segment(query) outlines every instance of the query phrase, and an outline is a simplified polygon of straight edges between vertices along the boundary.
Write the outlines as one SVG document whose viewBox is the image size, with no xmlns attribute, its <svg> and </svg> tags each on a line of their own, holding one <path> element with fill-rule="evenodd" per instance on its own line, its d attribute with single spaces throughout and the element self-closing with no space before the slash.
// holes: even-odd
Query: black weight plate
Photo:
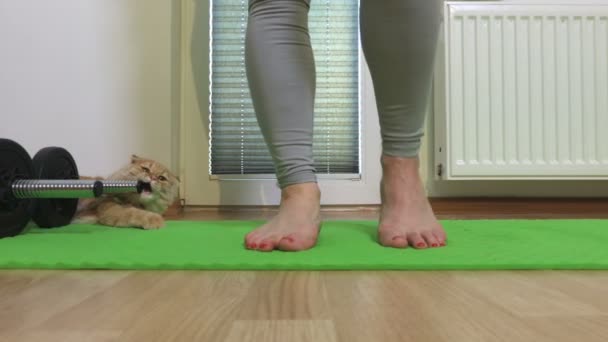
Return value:
<svg viewBox="0 0 608 342">
<path fill-rule="evenodd" d="M 36 179 L 61 179 L 65 180 L 72 179 L 78 179 L 79 175 L 75 161 L 68 151 L 60 147 L 47 147 L 40 150 L 33 158 L 34 174 Z M 59 198 L 55 199 L 37 199 L 33 216 L 34 221 L 40 228 L 50 228 L 66 226 L 71 222 L 76 212 L 78 204 L 78 199 L 66 199 Z"/>
<path fill-rule="evenodd" d="M 33 201 L 29 199 L 17 199 L 13 197 L 9 187 L 15 180 L 22 179 L 31 179 L 33 176 L 33 170 L 32 159 L 24 148 L 12 140 L 0 138 L 0 238 L 14 236 L 20 234 L 30 221 Z"/>
</svg>

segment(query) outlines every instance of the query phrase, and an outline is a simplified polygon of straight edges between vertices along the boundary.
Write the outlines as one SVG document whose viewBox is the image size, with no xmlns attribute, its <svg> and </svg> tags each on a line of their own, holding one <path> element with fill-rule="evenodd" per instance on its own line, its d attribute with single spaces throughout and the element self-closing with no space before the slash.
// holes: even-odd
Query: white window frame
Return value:
<svg viewBox="0 0 608 342">
<path fill-rule="evenodd" d="M 274 175 L 210 175 L 208 152 L 209 146 L 209 121 L 200 122 L 201 118 L 209 117 L 209 95 L 207 86 L 199 85 L 197 93 L 191 55 L 195 20 L 199 20 L 206 15 L 207 23 L 210 19 L 210 8 L 199 8 L 191 1 L 182 1 L 182 54 L 181 81 L 180 150 L 180 174 L 182 178 L 180 193 L 186 205 L 197 206 L 257 206 L 276 205 L 280 203 L 280 192 Z M 378 116 L 372 82 L 359 39 L 359 101 L 360 123 L 359 131 L 360 137 L 360 174 L 319 174 L 318 179 L 322 194 L 321 205 L 376 205 L 380 203 L 379 183 L 381 176 L 380 158 L 381 154 L 381 142 Z M 198 105 L 206 101 L 208 106 Z M 202 127 L 192 127 L 197 124 Z"/>
</svg>

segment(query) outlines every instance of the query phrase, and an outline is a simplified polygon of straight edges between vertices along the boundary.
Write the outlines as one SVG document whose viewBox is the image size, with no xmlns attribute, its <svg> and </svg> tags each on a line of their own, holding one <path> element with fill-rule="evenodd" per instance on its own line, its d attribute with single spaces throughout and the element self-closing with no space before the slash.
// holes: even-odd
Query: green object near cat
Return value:
<svg viewBox="0 0 608 342">
<path fill-rule="evenodd" d="M 274 270 L 492 270 L 519 269 L 608 269 L 608 249 L 605 244 L 608 239 L 608 220 L 442 220 L 449 238 L 447 247 L 423 250 L 407 249 L 402 250 L 382 247 L 376 241 L 376 221 L 325 221 L 317 245 L 314 249 L 301 252 L 289 252 L 275 251 L 268 253 L 246 250 L 243 245 L 244 235 L 259 225 L 262 221 L 169 221 L 164 229 L 154 230 L 131 229 L 82 224 L 47 230 L 34 228 L 19 236 L 0 240 L 0 268 L 11 269 L 143 269 Z"/>
</svg>

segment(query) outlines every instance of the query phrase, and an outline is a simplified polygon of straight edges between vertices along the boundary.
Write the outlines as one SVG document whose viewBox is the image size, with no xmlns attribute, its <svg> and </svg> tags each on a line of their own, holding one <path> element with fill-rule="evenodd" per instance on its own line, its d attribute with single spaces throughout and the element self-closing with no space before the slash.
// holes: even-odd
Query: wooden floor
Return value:
<svg viewBox="0 0 608 342">
<path fill-rule="evenodd" d="M 608 272 L 568 272 L 532 271 L 506 272 L 293 272 L 147 271 L 2 271 L 0 275 L 0 341 L 263 341 L 568 341 L 608 341 Z M 236 219 L 269 217 L 273 211 L 230 211 L 196 210 L 181 215 L 186 219 Z M 373 209 L 358 208 L 350 212 L 336 210 L 323 212 L 326 219 L 374 219 L 377 214 Z M 439 212 L 441 218 L 471 217 L 467 210 Z M 531 215 L 511 208 L 509 213 L 494 213 L 491 217 L 527 217 Z M 572 217 L 601 217 L 601 210 L 597 213 L 571 213 Z M 544 217 L 569 217 L 563 212 L 555 214 L 545 213 Z"/>
</svg>

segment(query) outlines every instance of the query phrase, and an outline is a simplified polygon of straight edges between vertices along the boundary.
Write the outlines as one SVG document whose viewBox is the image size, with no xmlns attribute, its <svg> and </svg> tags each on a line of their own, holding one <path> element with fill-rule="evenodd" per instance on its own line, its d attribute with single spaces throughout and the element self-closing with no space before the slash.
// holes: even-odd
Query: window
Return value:
<svg viewBox="0 0 608 342">
<path fill-rule="evenodd" d="M 317 90 L 315 100 L 314 152 L 315 166 L 319 175 L 360 174 L 360 140 L 359 65 L 358 2 L 350 0 L 312 0 L 309 16 L 309 26 L 317 73 Z M 210 143 L 210 174 L 215 175 L 274 175 L 273 164 L 257 123 L 247 83 L 244 53 L 248 0 L 213 0 L 212 5 L 211 32 L 212 42 L 210 52 L 211 56 Z"/>
</svg>

